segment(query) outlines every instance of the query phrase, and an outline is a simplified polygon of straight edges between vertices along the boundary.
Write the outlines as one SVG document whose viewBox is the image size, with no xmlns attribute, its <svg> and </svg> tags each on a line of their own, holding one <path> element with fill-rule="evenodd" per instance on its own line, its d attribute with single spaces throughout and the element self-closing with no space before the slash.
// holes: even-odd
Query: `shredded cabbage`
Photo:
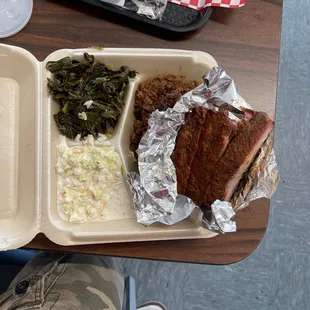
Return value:
<svg viewBox="0 0 310 310">
<path fill-rule="evenodd" d="M 100 135 L 96 141 L 90 134 L 85 140 L 79 141 L 76 140 L 68 142 L 64 136 L 61 142 L 57 147 L 57 153 L 58 159 L 56 167 L 57 175 L 57 203 L 60 214 L 67 220 L 71 222 L 81 222 L 101 220 L 106 219 L 110 202 L 118 196 L 118 192 L 120 185 L 123 181 L 122 174 L 124 170 L 121 164 L 120 157 L 108 140 L 106 136 Z"/>
</svg>

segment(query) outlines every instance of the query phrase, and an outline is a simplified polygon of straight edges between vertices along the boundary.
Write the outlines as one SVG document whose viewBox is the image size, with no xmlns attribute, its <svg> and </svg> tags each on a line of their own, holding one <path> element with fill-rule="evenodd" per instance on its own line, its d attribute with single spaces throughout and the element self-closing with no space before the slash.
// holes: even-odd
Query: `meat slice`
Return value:
<svg viewBox="0 0 310 310">
<path fill-rule="evenodd" d="M 228 146 L 224 154 L 217 163 L 210 175 L 210 180 L 205 193 L 205 202 L 208 207 L 217 199 L 229 202 L 243 175 L 246 171 L 260 148 L 274 127 L 274 122 L 270 120 L 267 114 L 263 112 L 254 112 L 253 117 L 249 120 L 242 121 L 236 134 Z"/>
<path fill-rule="evenodd" d="M 206 188 L 210 179 L 210 175 L 214 168 L 215 168 L 218 161 L 226 149 L 237 128 L 237 123 L 226 116 L 224 112 L 215 112 L 211 110 L 207 110 L 204 126 L 201 132 L 197 151 L 193 160 L 192 163 L 190 175 L 186 187 L 185 195 L 191 198 L 199 207 L 204 201 L 204 199 Z"/>
<path fill-rule="evenodd" d="M 180 131 L 177 140 L 175 151 L 172 157 L 176 170 L 177 180 L 177 186 L 178 194 L 184 195 L 188 178 L 190 174 L 193 159 L 198 148 L 199 137 L 204 124 L 206 115 L 208 110 L 204 108 L 194 108 L 191 113 L 187 114 L 184 126 Z"/>
</svg>

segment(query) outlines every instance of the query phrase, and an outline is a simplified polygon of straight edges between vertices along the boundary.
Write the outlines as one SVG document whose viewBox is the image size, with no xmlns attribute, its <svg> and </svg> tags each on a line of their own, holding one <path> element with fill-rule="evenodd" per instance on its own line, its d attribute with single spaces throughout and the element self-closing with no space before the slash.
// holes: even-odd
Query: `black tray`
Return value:
<svg viewBox="0 0 310 310">
<path fill-rule="evenodd" d="M 133 11 L 128 10 L 121 7 L 116 6 L 105 3 L 98 0 L 80 0 L 82 1 L 113 12 L 124 15 L 131 18 L 162 28 L 175 32 L 181 33 L 188 32 L 199 29 L 206 23 L 210 16 L 212 12 L 212 8 L 208 7 L 204 9 L 199 11 L 186 7 L 168 2 L 166 9 L 163 15 L 161 20 L 153 20 L 143 16 L 139 15 Z"/>
</svg>

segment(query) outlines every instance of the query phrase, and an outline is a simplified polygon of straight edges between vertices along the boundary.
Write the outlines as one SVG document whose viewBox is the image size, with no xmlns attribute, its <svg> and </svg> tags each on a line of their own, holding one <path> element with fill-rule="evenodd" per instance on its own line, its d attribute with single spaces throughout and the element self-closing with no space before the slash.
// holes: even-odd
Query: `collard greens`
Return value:
<svg viewBox="0 0 310 310">
<path fill-rule="evenodd" d="M 47 63 L 46 67 L 53 75 L 52 79 L 48 78 L 48 90 L 52 97 L 60 106 L 60 111 L 54 115 L 54 119 L 61 134 L 62 134 L 73 140 L 79 133 L 83 138 L 90 134 L 96 137 L 98 133 L 107 134 L 111 134 L 124 107 L 124 93 L 130 78 L 135 78 L 136 72 L 123 65 L 118 71 L 112 70 L 102 63 L 96 62 L 94 55 L 84 54 L 85 61 L 80 62 L 69 57 L 66 57 L 57 61 L 51 61 Z"/>
</svg>

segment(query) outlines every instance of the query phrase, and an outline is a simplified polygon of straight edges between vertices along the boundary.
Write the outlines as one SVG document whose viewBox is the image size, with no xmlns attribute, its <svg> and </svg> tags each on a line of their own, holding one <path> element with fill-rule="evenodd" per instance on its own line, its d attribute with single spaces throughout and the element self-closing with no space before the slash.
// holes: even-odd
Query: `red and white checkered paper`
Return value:
<svg viewBox="0 0 310 310">
<path fill-rule="evenodd" d="M 175 3 L 184 6 L 198 10 L 200 10 L 206 7 L 211 6 L 215 6 L 229 8 L 238 8 L 244 6 L 246 0 L 169 0 L 169 2 Z"/>
</svg>

